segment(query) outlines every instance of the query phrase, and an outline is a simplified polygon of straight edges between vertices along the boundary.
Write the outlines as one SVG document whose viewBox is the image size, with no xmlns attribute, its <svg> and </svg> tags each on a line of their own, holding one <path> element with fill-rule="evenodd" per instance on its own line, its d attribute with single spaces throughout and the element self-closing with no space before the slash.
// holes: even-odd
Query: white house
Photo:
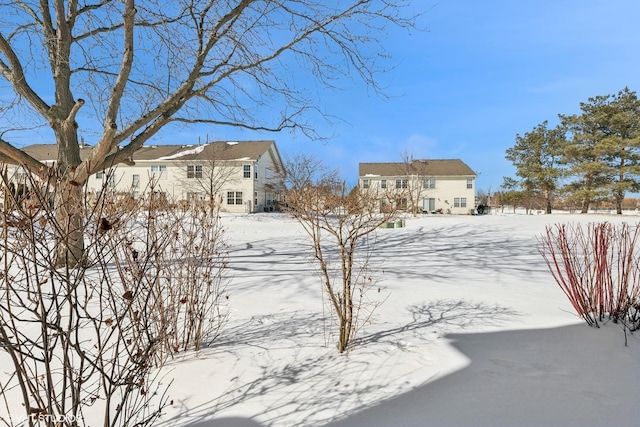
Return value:
<svg viewBox="0 0 640 427">
<path fill-rule="evenodd" d="M 134 166 L 120 164 L 109 170 L 101 171 L 91 176 L 86 185 L 88 192 L 100 192 L 105 185 L 116 191 L 127 192 L 138 198 L 154 181 L 155 190 L 164 193 L 172 200 L 183 201 L 213 199 L 220 203 L 221 209 L 228 212 L 257 212 L 274 210 L 279 191 L 283 188 L 284 172 L 282 160 L 274 141 L 270 140 L 229 142 L 225 141 L 212 142 L 201 145 L 167 145 L 145 146 L 136 152 L 133 157 Z M 53 163 L 57 158 L 57 144 L 41 144 L 24 147 L 22 150 L 36 159 L 49 164 Z M 83 146 L 81 150 L 81 158 L 85 157 L 93 147 Z"/>
<path fill-rule="evenodd" d="M 403 162 L 393 163 L 359 163 L 359 185 L 364 189 L 369 189 L 380 195 L 381 209 L 384 209 L 384 204 L 389 202 L 388 198 L 392 198 L 400 209 L 429 213 L 473 214 L 475 199 L 475 181 L 477 174 L 460 159 L 435 159 L 433 160 L 414 160 L 408 163 Z"/>
</svg>

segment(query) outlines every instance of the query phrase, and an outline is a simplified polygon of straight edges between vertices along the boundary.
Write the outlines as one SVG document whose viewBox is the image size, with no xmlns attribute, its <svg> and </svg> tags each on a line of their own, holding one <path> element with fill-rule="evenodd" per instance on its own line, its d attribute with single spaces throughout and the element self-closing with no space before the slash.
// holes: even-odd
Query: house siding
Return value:
<svg viewBox="0 0 640 427">
<path fill-rule="evenodd" d="M 179 156 L 181 150 L 186 153 L 195 150 L 199 147 L 171 146 L 143 147 L 141 159 L 134 157 L 135 166 L 120 164 L 111 169 L 91 175 L 86 183 L 87 191 L 95 193 L 101 192 L 108 178 L 111 183 L 110 188 L 117 192 L 127 192 L 136 197 L 142 196 L 153 184 L 154 190 L 164 193 L 172 200 L 185 201 L 192 197 L 202 200 L 210 199 L 212 192 L 214 198 L 219 201 L 221 210 L 227 212 L 245 213 L 263 211 L 266 206 L 272 206 L 277 198 L 276 190 L 282 187 L 283 175 L 283 165 L 274 141 L 246 141 L 233 143 L 215 142 L 221 148 L 217 153 L 227 157 L 221 159 L 201 158 L 208 154 L 201 149 L 198 153 Z M 187 166 L 201 166 L 203 178 L 187 178 Z M 242 204 L 228 204 L 227 192 L 235 193 L 242 193 Z M 250 165 L 250 177 L 244 178 L 244 165 Z M 215 181 L 215 177 L 221 177 L 216 185 L 205 182 L 209 178 Z M 273 171 L 272 177 L 267 177 L 267 170 Z M 243 155 L 233 159 L 236 151 Z M 255 170 L 256 165 L 258 173 L 256 178 Z M 48 149 L 45 154 L 51 155 Z M 38 147 L 42 152 L 44 147 Z"/>
<path fill-rule="evenodd" d="M 465 164 L 460 160 L 455 160 L 440 160 L 420 161 L 439 173 L 438 175 L 430 173 L 429 167 L 425 168 L 420 175 L 402 175 L 403 170 L 406 166 L 400 163 L 369 164 L 361 164 L 359 182 L 362 189 L 367 181 L 370 190 L 381 198 L 398 197 L 407 198 L 407 205 L 414 198 L 414 206 L 406 206 L 408 211 L 415 209 L 420 212 L 428 213 L 438 211 L 443 213 L 458 214 L 469 214 L 474 212 L 476 188 L 475 182 L 476 174 Z M 435 188 L 424 188 L 423 181 L 428 179 L 435 180 Z M 396 189 L 396 183 L 398 179 L 407 181 L 407 188 Z M 398 174 L 376 174 L 376 171 L 385 172 L 392 171 Z M 386 189 L 382 189 L 382 180 L 386 181 Z M 449 173 L 448 168 L 455 172 L 464 172 L 461 174 Z M 409 191 L 413 191 L 413 197 L 407 196 Z M 470 181 L 471 188 L 467 188 Z M 431 198 L 431 203 L 427 200 Z"/>
</svg>

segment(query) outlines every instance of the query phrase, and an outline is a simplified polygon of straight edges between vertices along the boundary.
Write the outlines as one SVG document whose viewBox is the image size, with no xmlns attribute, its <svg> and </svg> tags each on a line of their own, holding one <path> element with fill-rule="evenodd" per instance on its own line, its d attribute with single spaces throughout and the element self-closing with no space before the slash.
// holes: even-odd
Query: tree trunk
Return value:
<svg viewBox="0 0 640 427">
<path fill-rule="evenodd" d="M 58 226 L 56 233 L 56 267 L 75 267 L 82 263 L 84 258 L 84 231 L 83 200 L 82 196 L 83 192 L 82 186 L 63 181 L 57 190 L 54 203 L 56 222 Z"/>
<path fill-rule="evenodd" d="M 583 201 L 581 211 L 582 214 L 584 214 L 588 213 L 589 205 L 590 205 L 590 201 L 588 198 L 584 198 Z"/>
<path fill-rule="evenodd" d="M 72 179 L 77 166 L 81 163 L 77 132 L 73 126 L 62 126 L 57 137 L 58 143 L 57 180 L 54 203 L 55 215 L 58 227 L 56 231 L 56 267 L 75 267 L 84 261 L 84 229 L 83 204 L 83 182 L 77 182 Z"/>
</svg>

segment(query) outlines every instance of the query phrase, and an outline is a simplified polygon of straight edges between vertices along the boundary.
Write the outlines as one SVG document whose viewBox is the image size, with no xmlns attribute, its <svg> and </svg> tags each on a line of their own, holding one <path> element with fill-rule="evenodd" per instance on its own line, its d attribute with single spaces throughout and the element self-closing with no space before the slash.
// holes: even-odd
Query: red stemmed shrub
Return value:
<svg viewBox="0 0 640 427">
<path fill-rule="evenodd" d="M 640 251 L 636 248 L 640 235 L 640 227 L 624 223 L 617 226 L 607 222 L 587 224 L 586 229 L 579 224 L 558 224 L 546 227 L 546 233 L 539 237 L 539 249 L 554 279 L 569 299 L 577 313 L 591 326 L 598 327 L 601 322 L 608 320 L 621 323 L 632 331 L 640 328 L 640 319 L 638 313 L 640 305 Z"/>
</svg>

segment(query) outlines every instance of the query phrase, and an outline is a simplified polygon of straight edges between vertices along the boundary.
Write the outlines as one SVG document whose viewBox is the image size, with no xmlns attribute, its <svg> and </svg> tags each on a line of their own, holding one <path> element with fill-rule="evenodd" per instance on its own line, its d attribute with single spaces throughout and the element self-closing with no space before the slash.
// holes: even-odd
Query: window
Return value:
<svg viewBox="0 0 640 427">
<path fill-rule="evenodd" d="M 254 166 L 254 179 L 258 179 L 258 166 L 256 163 Z"/>
<path fill-rule="evenodd" d="M 408 180 L 406 179 L 396 179 L 396 187 L 397 189 L 404 188 L 406 189 L 408 186 Z"/>
<path fill-rule="evenodd" d="M 202 165 L 188 165 L 187 168 L 187 178 L 199 178 L 199 179 L 203 178 L 203 169 Z"/>
<path fill-rule="evenodd" d="M 473 187 L 473 180 L 472 178 L 468 178 L 466 184 L 466 188 L 468 189 L 472 189 Z"/>
<path fill-rule="evenodd" d="M 242 205 L 243 203 L 243 197 L 242 192 L 238 192 L 230 191 L 228 192 L 227 193 L 227 204 L 230 205 Z"/>
<path fill-rule="evenodd" d="M 454 199 L 454 208 L 466 208 L 467 206 L 467 199 L 464 197 L 461 198 L 457 197 L 455 198 Z"/>
<path fill-rule="evenodd" d="M 384 213 L 390 212 L 391 211 L 391 207 L 387 198 L 382 198 L 380 202 L 380 211 Z"/>
<path fill-rule="evenodd" d="M 161 178 L 165 178 L 166 180 L 167 175 L 166 170 L 167 172 L 167 166 L 165 165 L 151 165 L 150 169 L 151 173 L 151 175 L 157 175 Z"/>
<path fill-rule="evenodd" d="M 140 175 L 138 174 L 134 174 L 132 177 L 132 187 L 137 188 L 139 187 L 140 183 Z"/>
<path fill-rule="evenodd" d="M 408 209 L 407 208 L 408 202 L 407 198 L 397 198 L 396 201 L 397 209 L 404 210 Z"/>
<path fill-rule="evenodd" d="M 382 179 L 381 182 L 381 187 L 382 189 L 386 189 L 387 187 L 387 181 L 386 179 Z"/>
<path fill-rule="evenodd" d="M 367 178 L 363 179 L 363 188 L 369 188 L 370 184 L 369 179 L 365 179 Z"/>
<path fill-rule="evenodd" d="M 104 172 L 102 170 L 101 172 L 97 172 L 95 175 L 95 178 L 98 179 L 102 180 L 104 176 Z"/>
<path fill-rule="evenodd" d="M 187 201 L 193 202 L 203 200 L 203 196 L 200 193 L 196 192 L 188 192 L 186 193 L 187 199 Z"/>
<path fill-rule="evenodd" d="M 251 165 L 243 165 L 243 178 L 251 178 Z"/>
<path fill-rule="evenodd" d="M 428 178 L 423 180 L 423 188 L 428 189 L 432 189 L 436 188 L 436 182 L 435 178 Z"/>
</svg>

